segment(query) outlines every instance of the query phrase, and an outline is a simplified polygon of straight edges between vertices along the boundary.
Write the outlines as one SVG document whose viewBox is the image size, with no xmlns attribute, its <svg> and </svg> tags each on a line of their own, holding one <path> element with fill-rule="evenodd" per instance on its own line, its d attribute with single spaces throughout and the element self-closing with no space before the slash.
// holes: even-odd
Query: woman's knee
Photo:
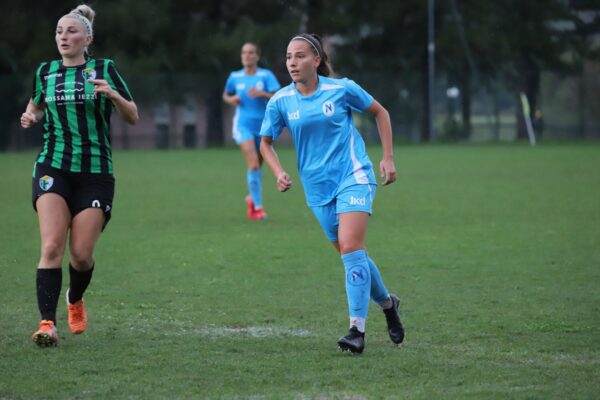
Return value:
<svg viewBox="0 0 600 400">
<path fill-rule="evenodd" d="M 355 240 L 349 239 L 347 240 L 340 240 L 339 243 L 339 250 L 341 254 L 346 254 L 351 253 L 355 251 L 362 250 L 365 248 L 364 242 L 360 240 Z"/>
<path fill-rule="evenodd" d="M 46 263 L 53 264 L 47 266 L 55 266 L 60 264 L 64 255 L 65 243 L 63 243 L 59 240 L 54 240 L 51 239 L 43 241 L 41 249 L 41 257 L 45 264 Z"/>
<path fill-rule="evenodd" d="M 255 152 L 252 154 L 247 154 L 246 157 L 247 165 L 248 169 L 253 170 L 259 170 L 261 165 L 260 166 L 260 161 L 258 157 Z"/>
<path fill-rule="evenodd" d="M 87 270 L 92 266 L 93 262 L 93 246 L 86 244 L 78 243 L 80 244 L 71 244 L 70 249 L 70 261 L 72 266 L 76 269 L 80 269 Z"/>
</svg>

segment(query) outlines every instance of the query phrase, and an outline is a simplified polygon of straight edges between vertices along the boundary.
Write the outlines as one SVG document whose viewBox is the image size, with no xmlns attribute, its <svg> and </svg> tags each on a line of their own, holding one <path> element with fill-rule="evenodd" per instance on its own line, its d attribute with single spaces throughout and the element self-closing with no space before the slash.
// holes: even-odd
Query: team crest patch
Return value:
<svg viewBox="0 0 600 400">
<path fill-rule="evenodd" d="M 350 285 L 355 286 L 360 286 L 366 283 L 368 278 L 368 274 L 365 268 L 357 265 L 350 268 L 347 272 L 347 281 Z"/>
<path fill-rule="evenodd" d="M 322 109 L 323 113 L 328 117 L 332 116 L 334 114 L 335 108 L 333 102 L 329 101 L 327 101 L 323 104 Z"/>
<path fill-rule="evenodd" d="M 39 185 L 40 187 L 43 191 L 47 191 L 52 187 L 54 182 L 54 178 L 46 175 L 42 177 L 41 177 L 39 181 Z"/>
<path fill-rule="evenodd" d="M 96 79 L 96 72 L 94 69 L 88 68 L 82 71 L 83 78 L 86 80 L 92 79 Z"/>
<path fill-rule="evenodd" d="M 257 81 L 255 87 L 259 90 L 264 90 L 264 85 L 263 81 Z"/>
</svg>

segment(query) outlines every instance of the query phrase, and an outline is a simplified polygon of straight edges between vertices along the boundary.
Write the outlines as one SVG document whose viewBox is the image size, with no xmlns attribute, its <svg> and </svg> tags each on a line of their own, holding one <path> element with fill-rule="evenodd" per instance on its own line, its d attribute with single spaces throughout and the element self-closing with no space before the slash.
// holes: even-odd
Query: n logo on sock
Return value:
<svg viewBox="0 0 600 400">
<path fill-rule="evenodd" d="M 357 265 L 350 268 L 347 273 L 347 280 L 350 285 L 355 286 L 359 286 L 364 285 L 367 281 L 368 274 L 366 270 L 361 266 Z"/>
</svg>

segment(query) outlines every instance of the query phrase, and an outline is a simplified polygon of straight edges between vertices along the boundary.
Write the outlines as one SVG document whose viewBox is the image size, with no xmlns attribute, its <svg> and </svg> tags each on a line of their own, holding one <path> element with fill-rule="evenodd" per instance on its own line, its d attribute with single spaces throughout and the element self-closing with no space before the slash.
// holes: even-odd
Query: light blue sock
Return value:
<svg viewBox="0 0 600 400">
<path fill-rule="evenodd" d="M 370 295 L 375 303 L 380 304 L 388 298 L 389 294 L 383 283 L 380 273 L 376 265 L 372 259 L 367 256 L 368 258 L 369 267 L 371 278 Z"/>
<path fill-rule="evenodd" d="M 366 318 L 368 314 L 368 307 L 370 299 L 371 275 L 370 277 L 368 258 L 365 250 L 358 250 L 351 253 L 344 254 L 341 256 L 346 272 L 346 291 L 348 300 L 349 312 L 350 317 Z"/>
<path fill-rule="evenodd" d="M 262 169 L 255 170 L 247 169 L 247 181 L 249 193 L 252 198 L 255 208 L 262 208 Z"/>
</svg>

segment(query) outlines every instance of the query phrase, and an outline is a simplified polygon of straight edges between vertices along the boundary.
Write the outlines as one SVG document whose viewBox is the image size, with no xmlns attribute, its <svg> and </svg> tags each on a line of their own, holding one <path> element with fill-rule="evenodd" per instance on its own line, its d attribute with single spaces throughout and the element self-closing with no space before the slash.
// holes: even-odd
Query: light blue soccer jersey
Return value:
<svg viewBox="0 0 600 400">
<path fill-rule="evenodd" d="M 364 141 L 354 125 L 352 111 L 362 112 L 372 104 L 374 98 L 352 80 L 344 79 L 335 79 L 319 76 L 319 84 L 316 92 L 308 96 L 302 96 L 296 89 L 293 83 L 280 90 L 269 100 L 261 128 L 260 136 L 270 136 L 276 139 L 284 127 L 288 128 L 294 141 L 297 154 L 297 165 L 309 206 L 320 206 L 329 203 L 339 191 L 349 186 L 359 184 L 376 184 L 371 161 L 366 153 Z"/>
<path fill-rule="evenodd" d="M 240 97 L 241 101 L 236 110 L 236 115 L 240 120 L 253 119 L 258 119 L 262 120 L 267 102 L 267 99 L 260 97 L 254 97 L 248 96 L 247 92 L 253 87 L 268 92 L 274 92 L 280 88 L 280 84 L 274 75 L 270 70 L 259 67 L 254 75 L 246 75 L 243 69 L 231 72 L 226 82 L 225 88 L 225 92 L 230 95 L 236 95 Z"/>
</svg>

